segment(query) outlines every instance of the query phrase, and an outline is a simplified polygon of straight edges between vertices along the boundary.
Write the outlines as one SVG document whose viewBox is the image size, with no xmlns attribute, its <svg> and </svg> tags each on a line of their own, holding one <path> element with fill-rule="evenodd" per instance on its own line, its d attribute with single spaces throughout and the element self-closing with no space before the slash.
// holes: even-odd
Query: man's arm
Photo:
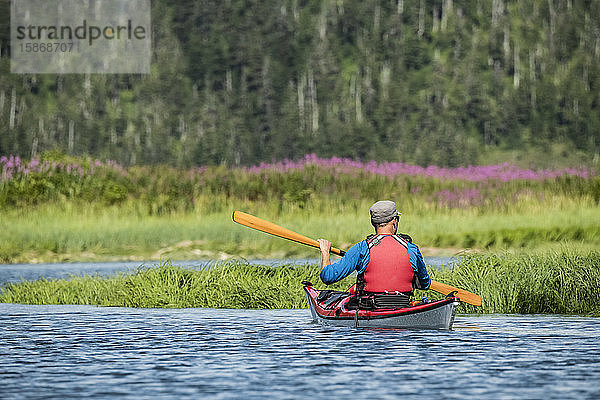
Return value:
<svg viewBox="0 0 600 400">
<path fill-rule="evenodd" d="M 326 266 L 331 264 L 330 259 L 331 242 L 327 240 L 323 239 L 318 239 L 319 245 L 320 245 L 321 257 L 321 271 Z"/>
<path fill-rule="evenodd" d="M 321 246 L 321 238 L 319 241 L 321 249 L 321 270 L 320 277 L 323 282 L 328 285 L 336 282 L 346 277 L 356 270 L 359 270 L 365 266 L 368 261 L 368 247 L 364 240 L 356 244 L 349 249 L 341 259 L 330 265 L 329 250 L 325 251 L 328 247 L 327 243 L 331 244 L 324 240 Z"/>
<path fill-rule="evenodd" d="M 415 283 L 416 288 L 424 290 L 428 289 L 431 283 L 431 280 L 428 273 L 422 256 L 417 246 L 411 243 L 408 244 L 408 249 L 410 261 L 413 268 L 413 271 L 416 278 Z"/>
</svg>

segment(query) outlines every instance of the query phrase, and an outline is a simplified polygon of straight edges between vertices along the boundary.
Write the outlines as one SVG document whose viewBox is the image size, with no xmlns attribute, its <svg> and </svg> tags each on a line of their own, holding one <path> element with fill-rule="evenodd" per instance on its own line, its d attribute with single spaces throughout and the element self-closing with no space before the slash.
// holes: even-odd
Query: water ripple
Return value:
<svg viewBox="0 0 600 400">
<path fill-rule="evenodd" d="M 9 399 L 26 398 L 166 398 L 199 397 L 211 399 L 337 397 L 392 399 L 426 397 L 444 399 L 462 399 L 469 397 L 480 399 L 586 399 L 600 398 L 600 390 L 596 382 L 600 381 L 600 319 L 562 316 L 518 316 L 514 315 L 458 316 L 454 332 L 373 329 L 325 328 L 310 323 L 308 310 L 129 309 L 80 306 L 31 306 L 0 303 L 0 363 L 1 397 Z"/>
</svg>

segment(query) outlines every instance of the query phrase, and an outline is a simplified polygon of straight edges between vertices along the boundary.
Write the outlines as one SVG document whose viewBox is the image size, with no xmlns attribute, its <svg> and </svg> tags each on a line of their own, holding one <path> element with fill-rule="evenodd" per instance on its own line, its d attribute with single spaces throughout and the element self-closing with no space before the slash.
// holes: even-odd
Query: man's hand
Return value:
<svg viewBox="0 0 600 400">
<path fill-rule="evenodd" d="M 321 269 L 330 264 L 330 256 L 331 244 L 332 243 L 327 240 L 323 239 L 318 239 L 319 244 L 321 252 Z"/>
<path fill-rule="evenodd" d="M 326 253 L 329 254 L 331 249 L 332 243 L 325 239 L 318 239 L 318 240 L 320 247 L 322 253 Z"/>
</svg>

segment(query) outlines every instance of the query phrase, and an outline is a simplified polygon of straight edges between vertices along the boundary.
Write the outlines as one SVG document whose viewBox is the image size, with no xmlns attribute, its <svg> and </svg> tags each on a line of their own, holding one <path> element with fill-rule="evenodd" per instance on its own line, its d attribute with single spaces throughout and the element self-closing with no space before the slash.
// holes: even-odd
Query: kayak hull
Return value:
<svg viewBox="0 0 600 400">
<path fill-rule="evenodd" d="M 340 300 L 337 304 L 327 305 L 323 302 L 319 302 L 318 298 L 321 291 L 316 289 L 309 285 L 305 285 L 304 288 L 313 320 L 318 323 L 329 326 L 339 326 L 373 328 L 394 328 L 451 330 L 460 300 L 456 296 L 437 301 L 410 307 L 395 309 L 361 310 L 347 309 L 350 296 Z"/>
</svg>

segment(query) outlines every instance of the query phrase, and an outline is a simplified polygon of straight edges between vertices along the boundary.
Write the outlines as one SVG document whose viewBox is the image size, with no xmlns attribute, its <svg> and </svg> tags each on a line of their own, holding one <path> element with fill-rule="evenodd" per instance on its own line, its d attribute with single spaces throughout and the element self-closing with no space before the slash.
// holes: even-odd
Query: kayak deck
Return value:
<svg viewBox="0 0 600 400">
<path fill-rule="evenodd" d="M 456 297 L 449 297 L 445 299 L 404 308 L 367 310 L 362 309 L 358 310 L 348 307 L 352 296 L 340 296 L 339 301 L 330 302 L 318 300 L 321 290 L 314 289 L 308 282 L 303 285 L 313 320 L 323 325 L 377 328 L 437 329 L 444 330 L 451 329 L 460 300 Z"/>
</svg>

